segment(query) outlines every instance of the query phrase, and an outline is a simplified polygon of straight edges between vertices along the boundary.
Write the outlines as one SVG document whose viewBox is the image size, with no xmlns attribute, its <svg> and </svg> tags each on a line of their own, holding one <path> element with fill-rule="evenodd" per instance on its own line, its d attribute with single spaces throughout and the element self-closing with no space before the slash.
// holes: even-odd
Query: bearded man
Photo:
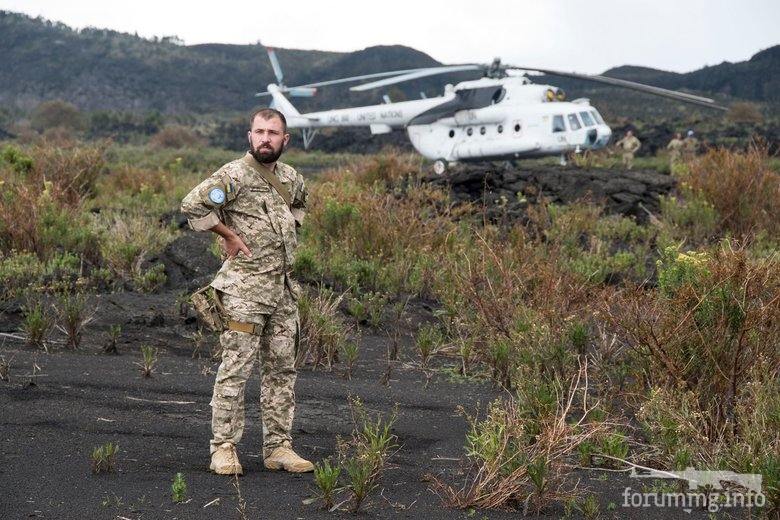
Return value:
<svg viewBox="0 0 780 520">
<path fill-rule="evenodd" d="M 223 309 L 226 328 L 221 334 L 222 360 L 216 376 L 211 403 L 212 411 L 211 470 L 218 474 L 233 475 L 243 473 L 236 449 L 245 427 L 245 386 L 256 359 L 260 363 L 264 466 L 269 469 L 296 472 L 313 471 L 313 465 L 293 452 L 291 434 L 295 403 L 294 388 L 296 377 L 295 360 L 299 331 L 297 301 L 301 290 L 291 275 L 297 241 L 297 229 L 301 224 L 305 213 L 307 193 L 302 176 L 291 167 L 278 161 L 290 139 L 284 115 L 277 110 L 267 108 L 254 111 L 250 116 L 248 138 L 250 149 L 246 155 L 223 166 L 191 191 L 183 200 L 181 208 L 193 230 L 214 232 L 220 236 L 225 260 L 211 284 Z"/>
</svg>

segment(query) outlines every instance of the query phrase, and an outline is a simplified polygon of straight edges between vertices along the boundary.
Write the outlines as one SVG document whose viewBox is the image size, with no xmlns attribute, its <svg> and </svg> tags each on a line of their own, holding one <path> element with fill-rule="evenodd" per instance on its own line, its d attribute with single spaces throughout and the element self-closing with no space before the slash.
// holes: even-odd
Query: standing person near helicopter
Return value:
<svg viewBox="0 0 780 520">
<path fill-rule="evenodd" d="M 695 135 L 694 130 L 688 130 L 686 137 L 683 141 L 682 152 L 683 150 L 683 156 L 686 161 L 689 161 L 695 157 L 698 150 L 699 142 Z"/>
<path fill-rule="evenodd" d="M 313 471 L 313 464 L 293 452 L 291 433 L 295 404 L 294 386 L 296 379 L 295 354 L 299 334 L 298 301 L 300 288 L 291 276 L 297 242 L 297 229 L 304 217 L 307 195 L 303 177 L 291 167 L 278 161 L 290 139 L 284 114 L 266 107 L 252 113 L 249 120 L 249 151 L 245 156 L 225 165 L 197 186 L 184 198 L 181 208 L 195 231 L 209 230 L 221 236 L 226 260 L 210 285 L 216 292 L 216 300 L 220 302 L 225 327 L 220 336 L 222 360 L 216 376 L 211 403 L 212 411 L 211 470 L 218 474 L 235 475 L 243 472 L 236 450 L 245 426 L 245 388 L 254 364 L 259 361 L 261 372 L 261 397 L 263 436 L 262 460 L 267 469 L 295 472 Z"/>
<path fill-rule="evenodd" d="M 684 146 L 684 141 L 682 140 L 681 133 L 677 132 L 674 136 L 672 140 L 668 143 L 666 148 L 669 154 L 670 166 L 670 170 L 679 162 L 681 155 L 682 150 Z"/>
<path fill-rule="evenodd" d="M 633 166 L 634 154 L 641 148 L 641 143 L 639 139 L 633 135 L 632 130 L 627 130 L 625 136 L 616 143 L 616 147 L 622 150 L 622 164 L 626 169 L 631 170 Z"/>
</svg>

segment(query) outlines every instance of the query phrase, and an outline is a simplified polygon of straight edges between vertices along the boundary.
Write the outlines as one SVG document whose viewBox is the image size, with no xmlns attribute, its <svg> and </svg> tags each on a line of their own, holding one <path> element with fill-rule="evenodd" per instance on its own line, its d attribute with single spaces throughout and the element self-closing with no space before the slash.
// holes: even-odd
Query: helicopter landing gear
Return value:
<svg viewBox="0 0 780 520">
<path fill-rule="evenodd" d="M 437 159 L 433 164 L 433 170 L 435 174 L 439 175 L 443 175 L 447 171 L 448 167 L 448 162 L 443 159 Z"/>
<path fill-rule="evenodd" d="M 567 159 L 565 155 L 561 153 L 559 161 L 560 166 L 566 166 L 567 164 Z"/>
</svg>

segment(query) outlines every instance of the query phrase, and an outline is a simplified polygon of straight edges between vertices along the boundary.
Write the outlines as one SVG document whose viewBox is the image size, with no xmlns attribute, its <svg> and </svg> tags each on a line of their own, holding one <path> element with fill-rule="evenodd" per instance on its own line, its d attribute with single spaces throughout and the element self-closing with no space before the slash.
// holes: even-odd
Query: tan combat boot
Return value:
<svg viewBox="0 0 780 520">
<path fill-rule="evenodd" d="M 217 474 L 224 475 L 242 475 L 243 470 L 238 458 L 234 444 L 229 443 L 223 443 L 212 453 L 210 469 Z"/>
<path fill-rule="evenodd" d="M 269 456 L 264 459 L 264 464 L 267 469 L 276 470 L 282 469 L 286 471 L 295 473 L 310 472 L 314 470 L 314 466 L 311 462 L 299 457 L 290 447 L 282 446 L 273 450 Z"/>
</svg>

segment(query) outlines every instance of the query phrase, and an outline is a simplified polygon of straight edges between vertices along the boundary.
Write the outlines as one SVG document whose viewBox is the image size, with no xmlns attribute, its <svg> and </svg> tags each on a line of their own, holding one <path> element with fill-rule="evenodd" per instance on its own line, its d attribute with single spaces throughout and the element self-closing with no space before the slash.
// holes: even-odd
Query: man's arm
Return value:
<svg viewBox="0 0 780 520">
<path fill-rule="evenodd" d="M 247 257 L 252 258 L 252 253 L 239 236 L 224 224 L 220 221 L 218 224 L 211 228 L 209 230 L 221 236 L 223 240 L 223 248 L 229 258 L 235 257 L 239 251 L 244 253 Z"/>
<path fill-rule="evenodd" d="M 297 174 L 296 185 L 293 195 L 293 200 L 291 206 L 291 211 L 295 219 L 297 226 L 301 226 L 305 216 L 308 193 L 303 177 L 299 174 Z"/>
<path fill-rule="evenodd" d="M 190 191 L 183 200 L 181 206 L 182 213 L 187 216 L 190 227 L 196 231 L 204 231 L 209 230 L 221 236 L 223 248 L 230 258 L 237 255 L 239 251 L 243 252 L 246 256 L 251 257 L 251 252 L 237 234 L 221 222 L 219 215 L 224 207 L 235 199 L 239 187 L 233 178 L 221 169 L 206 179 Z"/>
</svg>

